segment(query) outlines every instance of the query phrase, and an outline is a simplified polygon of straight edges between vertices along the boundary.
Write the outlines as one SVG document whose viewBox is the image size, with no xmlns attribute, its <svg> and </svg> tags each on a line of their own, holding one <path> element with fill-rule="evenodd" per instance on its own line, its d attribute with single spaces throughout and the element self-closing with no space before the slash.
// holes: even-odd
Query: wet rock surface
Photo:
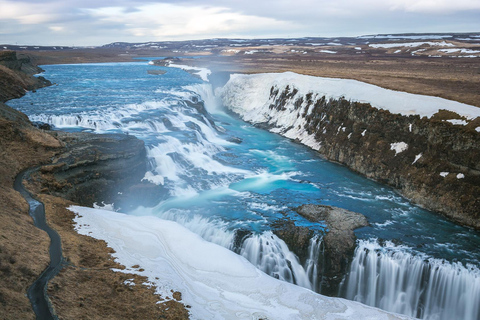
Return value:
<svg viewBox="0 0 480 320">
<path fill-rule="evenodd" d="M 318 274 L 320 280 L 320 287 L 316 289 L 321 293 L 330 296 L 338 296 L 339 285 L 347 271 L 355 249 L 356 240 L 354 229 L 368 225 L 367 219 L 361 214 L 340 208 L 321 205 L 309 205 L 301 206 L 295 209 L 299 214 L 312 222 L 325 223 L 327 227 L 321 245 L 321 253 L 318 263 L 319 267 Z M 315 232 L 307 227 L 296 226 L 294 222 L 290 220 L 281 220 L 276 222 L 272 226 L 275 234 L 282 239 L 297 256 L 301 264 L 305 265 L 309 252 L 310 239 L 314 236 Z"/>
<path fill-rule="evenodd" d="M 146 170 L 146 158 L 144 142 L 132 136 L 120 134 L 111 134 L 99 135 L 88 133 L 75 133 L 55 132 L 56 137 L 65 145 L 65 151 L 54 158 L 51 164 L 43 166 L 40 170 L 41 175 L 40 179 L 44 189 L 41 191 L 73 201 L 81 205 L 90 206 L 94 203 L 113 203 L 133 185 L 141 182 Z"/>
</svg>

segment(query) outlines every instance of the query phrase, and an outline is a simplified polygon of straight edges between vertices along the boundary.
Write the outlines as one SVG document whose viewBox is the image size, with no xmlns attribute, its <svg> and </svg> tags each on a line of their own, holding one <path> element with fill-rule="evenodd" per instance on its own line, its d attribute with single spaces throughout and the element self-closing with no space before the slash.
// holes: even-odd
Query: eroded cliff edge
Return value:
<svg viewBox="0 0 480 320">
<path fill-rule="evenodd" d="M 461 224 L 480 229 L 480 143 L 480 118 L 469 118 L 450 111 L 440 111 L 429 117 L 416 114 L 404 115 L 377 108 L 367 103 L 356 102 L 340 96 L 335 98 L 316 92 L 316 88 L 309 84 L 308 89 L 298 90 L 299 85 L 294 82 L 276 81 L 269 78 L 263 79 L 262 88 L 269 91 L 262 93 L 258 92 L 258 82 L 244 79 L 227 83 L 222 94 L 224 104 L 244 119 L 307 145 L 318 151 L 328 159 L 343 164 L 367 177 L 392 186 L 407 198 L 428 209 L 436 211 Z M 406 110 L 423 107 L 404 105 Z"/>
</svg>

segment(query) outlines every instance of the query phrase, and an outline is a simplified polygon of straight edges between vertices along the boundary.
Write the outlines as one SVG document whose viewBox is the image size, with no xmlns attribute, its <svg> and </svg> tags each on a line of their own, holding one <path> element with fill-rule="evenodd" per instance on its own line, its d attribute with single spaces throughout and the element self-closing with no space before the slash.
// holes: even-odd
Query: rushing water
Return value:
<svg viewBox="0 0 480 320">
<path fill-rule="evenodd" d="M 47 122 L 59 129 L 76 131 L 81 130 L 96 132 L 121 132 L 135 135 L 146 142 L 149 167 L 145 180 L 164 185 L 169 194 L 152 207 L 139 207 L 128 214 L 153 215 L 178 222 L 207 240 L 235 251 L 272 276 L 315 290 L 319 289 L 318 266 L 321 238 L 324 226 L 312 223 L 297 215 L 292 208 L 308 203 L 333 205 L 359 212 L 367 216 L 371 225 L 356 231 L 360 240 L 349 274 L 343 282 L 341 295 L 388 310 L 428 319 L 479 319 L 480 273 L 478 269 L 480 233 L 453 224 L 437 215 L 416 207 L 390 189 L 359 176 L 343 167 L 324 160 L 316 153 L 303 146 L 245 123 L 224 111 L 215 96 L 211 85 L 180 69 L 150 66 L 144 61 L 130 63 L 117 63 L 44 66 L 44 76 L 57 84 L 8 103 L 29 116 L 31 120 Z M 312 227 L 318 234 L 311 240 L 308 260 L 302 265 L 283 241 L 272 233 L 270 225 L 274 220 L 290 218 L 298 225 Z M 151 75 L 146 72 L 151 69 L 165 69 L 165 75 Z M 206 111 L 197 103 L 199 99 L 205 101 Z M 246 234 L 239 242 L 239 234 Z"/>
</svg>

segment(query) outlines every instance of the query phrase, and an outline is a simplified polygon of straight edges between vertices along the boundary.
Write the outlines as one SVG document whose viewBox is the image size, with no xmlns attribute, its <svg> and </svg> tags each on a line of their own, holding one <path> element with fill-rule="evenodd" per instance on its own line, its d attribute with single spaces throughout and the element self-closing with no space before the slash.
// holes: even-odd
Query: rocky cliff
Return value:
<svg viewBox="0 0 480 320">
<path fill-rule="evenodd" d="M 29 56 L 21 54 L 18 54 L 14 51 L 0 51 L 0 87 L 3 87 L 0 91 L 0 102 L 4 102 L 11 99 L 18 98 L 24 95 L 27 90 L 30 91 L 50 85 L 52 84 L 42 76 L 34 77 L 33 75 L 43 72 L 43 70 L 34 64 Z"/>
<path fill-rule="evenodd" d="M 480 228 L 480 134 L 480 118 L 468 118 L 451 111 L 440 111 L 429 117 L 416 114 L 409 115 L 397 113 L 374 107 L 368 103 L 357 102 L 341 97 L 333 97 L 315 92 L 316 88 L 310 85 L 307 90 L 300 91 L 296 82 L 272 82 L 262 85 L 270 90 L 265 95 L 252 90 L 253 86 L 242 81 L 237 81 L 226 85 L 228 91 L 223 93 L 225 104 L 245 119 L 305 144 L 318 151 L 328 159 L 343 164 L 367 177 L 392 186 L 405 196 L 421 206 L 441 213 L 459 223 L 476 228 Z M 406 105 L 403 108 L 407 110 L 423 107 Z M 472 111 L 475 115 L 475 107 L 469 107 Z"/>
</svg>

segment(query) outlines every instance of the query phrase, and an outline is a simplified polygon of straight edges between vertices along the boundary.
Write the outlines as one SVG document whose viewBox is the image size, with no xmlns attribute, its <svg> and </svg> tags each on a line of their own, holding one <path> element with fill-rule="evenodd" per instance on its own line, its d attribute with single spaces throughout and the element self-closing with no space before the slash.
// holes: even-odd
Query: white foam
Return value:
<svg viewBox="0 0 480 320">
<path fill-rule="evenodd" d="M 76 230 L 82 234 L 105 240 L 109 246 L 115 250 L 114 256 L 119 263 L 126 265 L 127 269 L 117 271 L 137 273 L 148 277 L 149 281 L 156 286 L 157 293 L 171 297 L 171 290 L 180 291 L 184 303 L 190 305 L 191 319 L 234 319 L 238 318 L 261 319 L 351 319 L 354 314 L 356 319 L 408 319 L 408 317 L 395 315 L 351 301 L 338 298 L 325 297 L 304 288 L 275 279 L 258 270 L 244 258 L 220 246 L 210 243 L 176 223 L 149 216 L 139 217 L 95 209 L 73 206 L 69 209 L 77 214 L 75 218 Z M 134 265 L 140 265 L 143 270 L 128 268 Z"/>
</svg>

